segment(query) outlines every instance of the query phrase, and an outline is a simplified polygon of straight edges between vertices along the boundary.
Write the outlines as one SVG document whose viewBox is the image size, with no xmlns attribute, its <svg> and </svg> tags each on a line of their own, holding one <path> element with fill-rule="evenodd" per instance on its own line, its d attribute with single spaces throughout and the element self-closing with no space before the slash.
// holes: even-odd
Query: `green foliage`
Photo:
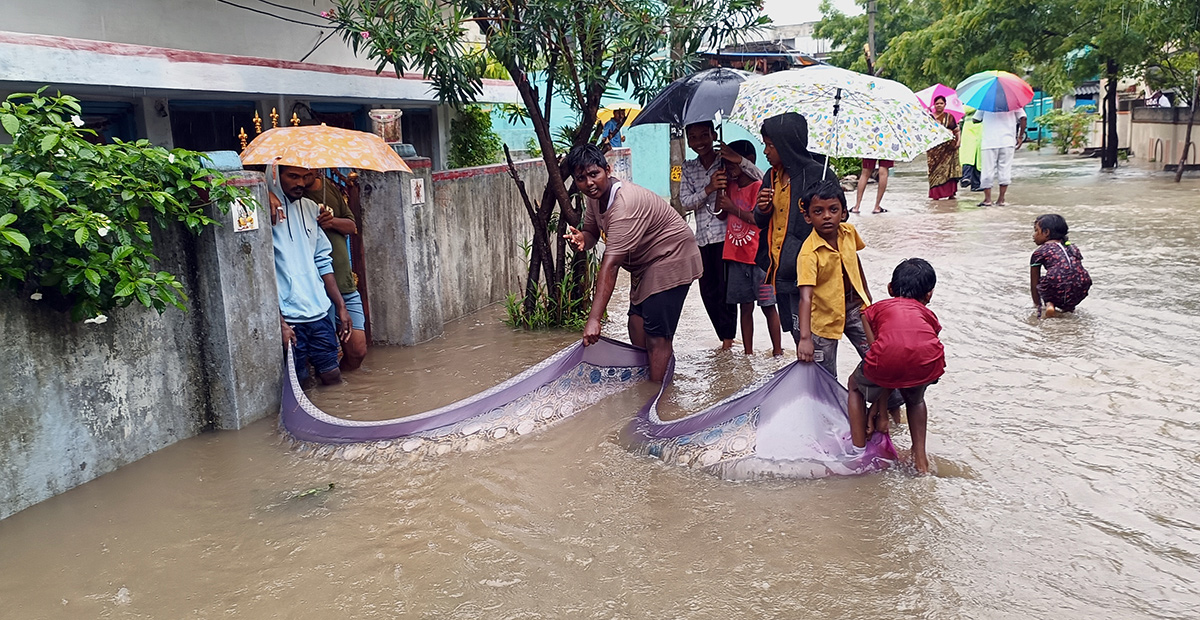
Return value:
<svg viewBox="0 0 1200 620">
<path fill-rule="evenodd" d="M 536 138 L 531 136 L 528 139 L 525 145 L 525 149 L 530 158 L 541 158 L 542 153 L 537 141 Z"/>
<path fill-rule="evenodd" d="M 1166 41 L 1164 45 L 1153 50 L 1145 65 L 1143 76 L 1152 89 L 1164 90 L 1173 89 L 1182 101 L 1191 105 L 1196 90 L 1200 60 L 1200 0 L 1162 0 L 1158 5 L 1162 17 L 1148 22 L 1149 38 L 1155 41 Z"/>
<path fill-rule="evenodd" d="M 95 146 L 84 138 L 95 133 L 81 128 L 79 101 L 69 96 L 44 96 L 44 88 L 35 93 L 12 94 L 0 106 L 0 123 L 13 142 L 0 146 L 0 285 L 60 309 L 70 309 L 72 319 L 81 320 L 136 302 L 163 312 L 170 305 L 184 310 L 186 297 L 175 275 L 157 269 L 149 222 L 150 218 L 163 228 L 181 223 L 195 235 L 214 222 L 204 214 L 212 200 L 224 208 L 246 192 L 226 183 L 223 175 L 204 166 L 199 154 L 181 149 L 167 150 L 143 140 Z"/>
<path fill-rule="evenodd" d="M 457 117 L 451 122 L 450 149 L 448 157 L 448 165 L 452 168 L 459 168 L 493 164 L 502 146 L 501 140 L 493 130 L 490 113 L 477 105 L 467 105 L 458 110 Z"/>
<path fill-rule="evenodd" d="M 1041 127 L 1052 132 L 1052 141 L 1060 154 L 1066 154 L 1070 149 L 1081 148 L 1086 145 L 1091 126 L 1095 120 L 1095 107 L 1088 105 L 1076 107 L 1068 112 L 1058 108 L 1040 116 L 1037 120 Z"/>
<path fill-rule="evenodd" d="M 815 28 L 815 36 L 832 40 L 831 64 L 867 74 L 867 63 L 864 49 L 868 41 L 868 16 L 866 12 L 868 0 L 856 0 L 864 12 L 851 17 L 834 8 L 830 0 L 822 0 L 820 7 L 823 17 Z M 892 40 L 904 33 L 928 27 L 940 13 L 939 3 L 933 0 L 877 0 L 875 39 L 878 74 L 889 77 L 893 75 L 886 67 L 882 53 L 888 49 Z"/>
<path fill-rule="evenodd" d="M 554 214 L 567 224 L 578 225 L 582 211 L 569 197 L 559 158 L 571 147 L 590 141 L 601 101 L 613 83 L 636 94 L 644 104 L 673 78 L 686 74 L 699 67 L 699 52 L 732 43 L 770 23 L 759 0 L 621 0 L 614 2 L 475 0 L 339 0 L 329 17 L 355 52 L 375 60 L 379 72 L 390 67 L 400 74 L 419 71 L 442 101 L 460 106 L 477 100 L 491 58 L 498 62 L 511 78 L 521 98 L 519 116 L 529 119 L 549 177 L 539 197 L 525 198 L 533 235 L 523 311 L 529 315 L 538 304 L 540 287 L 556 292 L 567 277 L 566 253 L 549 233 Z M 559 102 L 565 102 L 578 122 L 556 135 L 550 121 Z M 484 39 L 482 47 L 463 38 L 468 22 L 477 26 Z"/>
<path fill-rule="evenodd" d="M 953 87 L 964 78 L 979 71 L 997 69 L 1028 77 L 1028 81 L 1053 95 L 1063 95 L 1081 81 L 1097 78 L 1110 58 L 1118 63 L 1122 75 L 1134 75 L 1168 49 L 1195 49 L 1180 40 L 1195 40 L 1198 0 L 1015 0 L 879 0 L 876 24 L 879 74 L 917 88 L 940 82 Z M 834 63 L 857 70 L 865 70 L 862 47 L 867 37 L 867 16 L 846 17 L 826 2 L 821 5 L 824 15 L 816 33 L 846 47 L 840 55 L 833 56 Z"/>
<path fill-rule="evenodd" d="M 862 161 L 860 158 L 846 157 L 834 157 L 829 159 L 829 164 L 833 169 L 839 178 L 845 177 L 851 175 L 858 176 L 862 168 Z"/>
</svg>

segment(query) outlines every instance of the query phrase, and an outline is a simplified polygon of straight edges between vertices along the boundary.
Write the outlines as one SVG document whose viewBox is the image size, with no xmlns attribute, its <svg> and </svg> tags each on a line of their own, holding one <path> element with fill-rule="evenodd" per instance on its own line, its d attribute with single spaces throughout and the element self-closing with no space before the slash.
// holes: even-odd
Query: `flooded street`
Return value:
<svg viewBox="0 0 1200 620">
<path fill-rule="evenodd" d="M 538 435 L 485 450 L 394 467 L 304 458 L 281 445 L 274 420 L 184 441 L 0 522 L 0 618 L 774 618 L 859 619 L 1196 618 L 1200 603 L 1200 294 L 1200 179 L 1177 184 L 1132 168 L 1101 175 L 1097 162 L 1021 151 L 1007 207 L 976 208 L 978 193 L 957 202 L 928 202 L 923 161 L 898 167 L 884 203 L 891 213 L 853 218 L 869 247 L 860 254 L 873 292 L 881 297 L 895 263 L 916 255 L 930 260 L 939 276 L 931 307 L 943 323 L 948 373 L 928 391 L 929 449 L 937 475 L 917 478 L 904 468 L 853 478 L 732 483 L 628 453 L 614 439 L 649 393 L 630 389 Z M 574 334 L 513 332 L 500 323 L 504 308 L 497 305 L 447 326 L 447 336 L 415 348 L 372 351 L 364 371 L 312 399 L 330 413 L 356 419 L 418 412 L 452 402 L 495 384 L 576 340 Z M 757 316 L 756 356 L 714 350 L 718 343 L 693 287 L 676 340 L 678 371 L 670 406 L 696 411 L 795 358 L 786 335 L 787 360 L 770 359 L 765 323 Z M 1063 214 L 1096 284 L 1076 315 L 1042 322 L 1032 318 L 1028 269 L 1033 217 L 1049 211 Z M 612 302 L 606 334 L 625 340 L 623 297 Z M 845 342 L 838 360 L 843 383 L 858 360 Z M 900 448 L 909 445 L 906 427 L 893 434 Z"/>
</svg>

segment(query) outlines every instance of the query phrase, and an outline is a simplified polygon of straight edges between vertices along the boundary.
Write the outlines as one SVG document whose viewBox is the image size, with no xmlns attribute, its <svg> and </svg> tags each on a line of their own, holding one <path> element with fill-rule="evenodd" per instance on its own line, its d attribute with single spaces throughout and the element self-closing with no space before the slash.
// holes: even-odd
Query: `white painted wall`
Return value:
<svg viewBox="0 0 1200 620">
<path fill-rule="evenodd" d="M 0 29 L 15 32 L 50 35 L 216 53 L 298 61 L 333 29 L 300 25 L 254 13 L 212 0 L 0 0 Z M 308 62 L 374 69 L 373 63 L 357 58 L 336 34 L 309 56 Z M 257 0 L 229 0 L 235 3 L 310 24 L 325 24 L 323 18 L 275 7 Z M 334 7 L 333 0 L 271 0 L 275 3 L 319 14 Z"/>
</svg>

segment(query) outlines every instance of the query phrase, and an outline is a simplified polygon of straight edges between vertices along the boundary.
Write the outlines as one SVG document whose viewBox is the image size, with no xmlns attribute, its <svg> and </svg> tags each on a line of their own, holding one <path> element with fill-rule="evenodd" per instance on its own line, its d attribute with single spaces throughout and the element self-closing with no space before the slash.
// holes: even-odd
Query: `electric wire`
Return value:
<svg viewBox="0 0 1200 620">
<path fill-rule="evenodd" d="M 258 2 L 279 8 L 301 13 L 315 17 L 319 17 L 324 18 L 325 16 L 319 13 L 272 2 L 269 0 L 257 0 Z"/>
<path fill-rule="evenodd" d="M 229 0 L 217 0 L 217 2 L 259 14 L 288 22 L 311 27 L 324 29 L 330 26 L 326 24 L 313 24 L 296 20 L 278 15 L 269 12 L 234 3 Z"/>
<path fill-rule="evenodd" d="M 311 50 L 302 57 L 298 62 L 303 62 L 309 58 L 317 49 L 327 41 L 335 34 L 337 33 L 337 30 L 335 29 L 318 41 Z"/>
</svg>

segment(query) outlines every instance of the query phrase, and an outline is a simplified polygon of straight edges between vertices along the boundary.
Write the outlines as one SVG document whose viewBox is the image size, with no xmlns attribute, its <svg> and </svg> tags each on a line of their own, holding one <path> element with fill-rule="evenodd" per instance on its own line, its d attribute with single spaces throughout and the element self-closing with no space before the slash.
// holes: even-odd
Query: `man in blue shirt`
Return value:
<svg viewBox="0 0 1200 620">
<path fill-rule="evenodd" d="M 279 187 L 288 202 L 275 205 L 277 197 L 272 196 L 273 243 L 283 345 L 293 344 L 297 378 L 305 389 L 316 383 L 309 375 L 308 367 L 310 362 L 324 385 L 341 382 L 338 360 L 338 342 L 347 340 L 350 334 L 351 321 L 334 275 L 330 242 L 318 223 L 319 213 L 317 204 L 304 196 L 307 185 L 311 183 L 314 172 L 304 168 L 279 166 Z M 337 329 L 326 319 L 331 300 L 339 320 Z"/>
<path fill-rule="evenodd" d="M 624 138 L 621 132 L 627 116 L 627 110 L 620 108 L 613 111 L 613 118 L 604 124 L 600 140 L 602 144 L 607 140 L 609 144 L 612 148 L 618 148 L 622 147 Z"/>
</svg>

